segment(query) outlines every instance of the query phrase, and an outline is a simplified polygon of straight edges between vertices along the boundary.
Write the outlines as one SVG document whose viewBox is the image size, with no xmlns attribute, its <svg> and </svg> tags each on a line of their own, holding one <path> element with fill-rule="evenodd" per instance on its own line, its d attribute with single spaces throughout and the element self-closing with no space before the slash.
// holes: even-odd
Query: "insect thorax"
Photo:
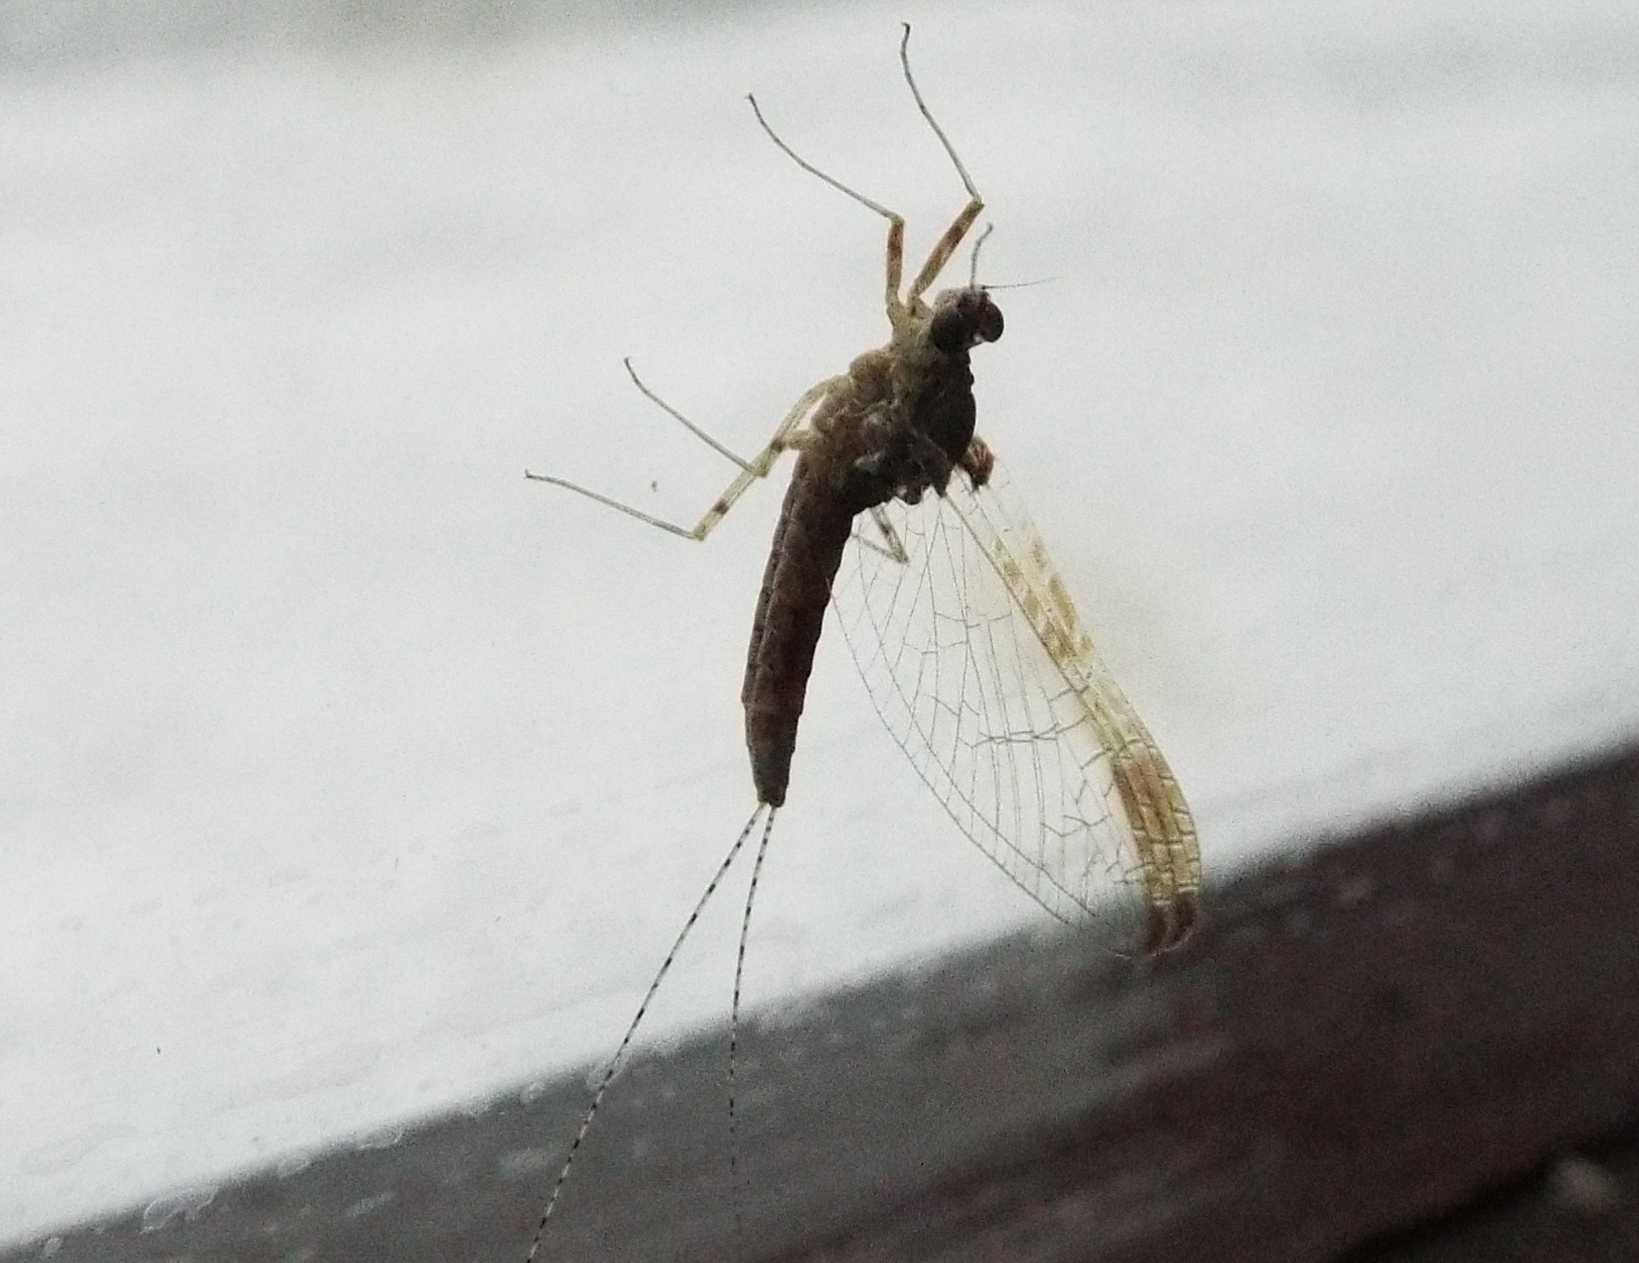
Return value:
<svg viewBox="0 0 1639 1263">
<path fill-rule="evenodd" d="M 974 437 L 975 416 L 969 346 L 999 336 L 1001 316 L 980 289 L 942 295 L 934 307 L 906 313 L 887 346 L 862 353 L 849 365 L 847 389 L 814 425 L 827 441 L 832 489 L 858 512 L 896 497 L 915 504 L 926 490 L 943 491 L 954 468 L 962 465 Z M 958 294 L 963 297 L 961 318 L 955 320 Z"/>
</svg>

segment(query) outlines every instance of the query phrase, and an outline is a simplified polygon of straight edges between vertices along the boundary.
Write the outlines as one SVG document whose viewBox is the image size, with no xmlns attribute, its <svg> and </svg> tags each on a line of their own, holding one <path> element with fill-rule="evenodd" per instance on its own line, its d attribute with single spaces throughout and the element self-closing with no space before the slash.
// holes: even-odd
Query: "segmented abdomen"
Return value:
<svg viewBox="0 0 1639 1263">
<path fill-rule="evenodd" d="M 756 608 L 742 694 L 746 715 L 746 736 L 758 800 L 776 807 L 783 805 L 807 685 L 833 581 L 851 532 L 854 509 L 828 487 L 827 459 L 804 452 L 792 476 L 776 528 Z"/>
</svg>

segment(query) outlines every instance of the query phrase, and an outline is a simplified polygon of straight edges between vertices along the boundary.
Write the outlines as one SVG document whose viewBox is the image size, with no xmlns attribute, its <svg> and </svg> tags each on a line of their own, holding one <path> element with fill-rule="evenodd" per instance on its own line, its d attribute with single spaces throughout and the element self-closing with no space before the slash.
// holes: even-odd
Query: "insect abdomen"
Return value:
<svg viewBox="0 0 1639 1263">
<path fill-rule="evenodd" d="M 775 807 L 783 805 L 801 712 L 832 583 L 851 532 L 853 509 L 830 491 L 821 468 L 827 463 L 804 454 L 792 476 L 777 525 L 756 609 L 742 695 L 746 713 L 746 737 L 758 800 Z"/>
</svg>

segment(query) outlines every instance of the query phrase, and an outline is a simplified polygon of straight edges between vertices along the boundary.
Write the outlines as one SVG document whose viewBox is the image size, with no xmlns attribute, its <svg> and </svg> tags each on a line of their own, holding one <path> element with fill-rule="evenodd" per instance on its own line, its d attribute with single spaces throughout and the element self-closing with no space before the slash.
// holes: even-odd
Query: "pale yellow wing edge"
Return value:
<svg viewBox="0 0 1639 1263">
<path fill-rule="evenodd" d="M 1157 950 L 1181 943 L 1198 919 L 1201 874 L 1199 843 L 1195 822 L 1179 783 L 1150 732 L 1097 653 L 1063 581 L 1008 474 L 998 464 L 985 487 L 951 497 L 951 504 L 969 533 L 981 547 L 1042 646 L 1080 702 L 1107 758 L 1131 833 L 1148 912 L 1147 950 Z"/>
</svg>

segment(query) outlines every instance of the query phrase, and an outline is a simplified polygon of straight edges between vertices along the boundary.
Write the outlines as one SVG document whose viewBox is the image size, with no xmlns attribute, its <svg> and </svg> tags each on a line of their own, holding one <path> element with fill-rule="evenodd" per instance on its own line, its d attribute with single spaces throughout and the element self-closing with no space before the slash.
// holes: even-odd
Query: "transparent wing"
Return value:
<svg viewBox="0 0 1639 1263">
<path fill-rule="evenodd" d="M 1100 660 L 1007 474 L 999 463 L 986 486 L 975 491 L 958 472 L 943 500 L 930 492 L 916 507 L 894 501 L 862 517 L 832 589 L 833 609 L 876 710 L 917 771 L 966 837 L 1048 912 L 1066 922 L 1113 921 L 1116 933 L 1154 949 L 1178 942 L 1194 921 L 1200 878 L 1196 832 L 1185 799 L 1152 737 Z"/>
</svg>

